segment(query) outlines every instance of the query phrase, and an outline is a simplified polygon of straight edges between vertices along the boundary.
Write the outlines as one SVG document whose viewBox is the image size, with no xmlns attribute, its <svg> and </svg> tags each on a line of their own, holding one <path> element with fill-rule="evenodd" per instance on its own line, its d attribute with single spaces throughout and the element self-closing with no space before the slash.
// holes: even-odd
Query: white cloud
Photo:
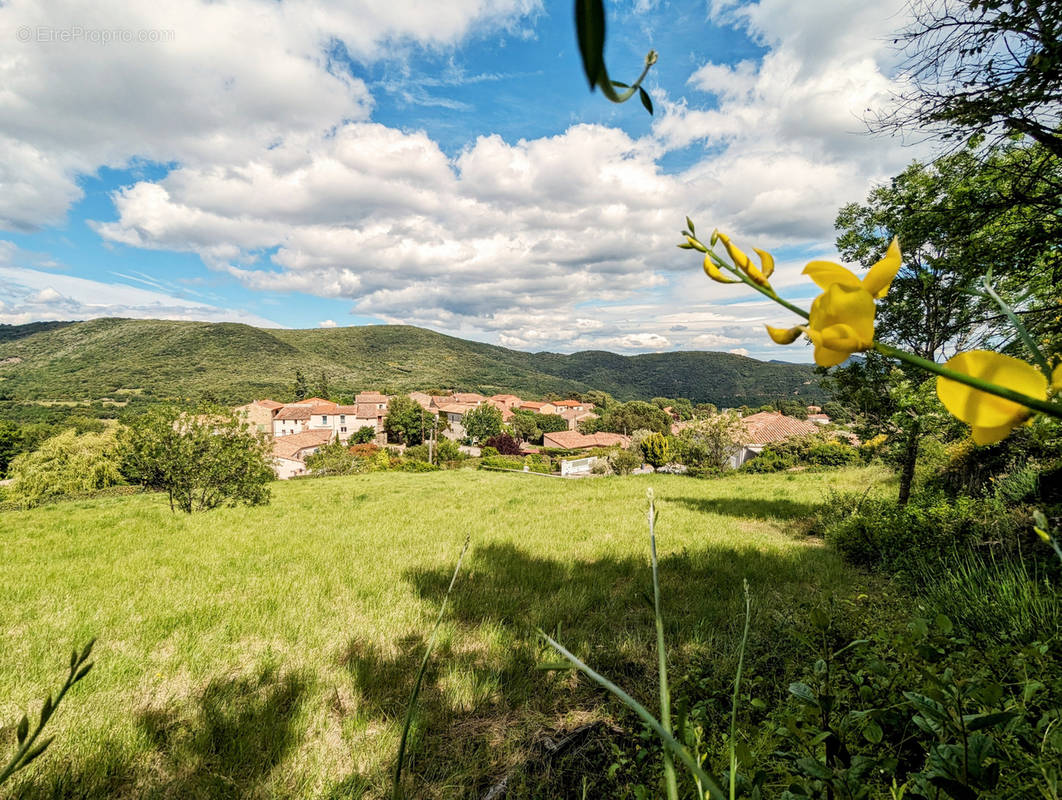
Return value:
<svg viewBox="0 0 1062 800">
<path fill-rule="evenodd" d="M 744 356 L 749 356 L 749 350 L 745 348 L 736 348 L 728 350 L 729 353 Z"/>
<path fill-rule="evenodd" d="M 333 328 L 337 327 L 337 323 L 333 320 L 330 319 L 319 322 L 319 327 L 324 328 Z"/>
<path fill-rule="evenodd" d="M 220 322 L 240 322 L 261 327 L 281 327 L 271 320 L 240 310 L 225 309 L 199 302 L 122 284 L 101 282 L 72 276 L 16 267 L 0 265 L 0 323 L 17 324 L 46 320 L 78 320 L 103 317 L 147 318 Z"/>
<path fill-rule="evenodd" d="M 280 3 L 269 0 L 231 0 L 215 3 L 182 0 L 160 3 L 143 0 L 102 0 L 89 4 L 67 0 L 13 0 L 0 5 L 0 39 L 5 45 L 0 70 L 0 227 L 26 229 L 57 222 L 82 194 L 76 179 L 103 166 L 123 167 L 138 159 L 203 168 L 242 163 L 249 154 L 306 133 L 323 134 L 345 121 L 367 119 L 373 103 L 366 86 L 332 55 L 338 45 L 362 63 L 396 55 L 410 45 L 449 47 L 479 27 L 510 27 L 539 10 L 538 0 L 451 0 L 441 3 L 308 0 Z M 85 32 L 119 31 L 151 33 L 158 41 L 102 43 Z"/>
</svg>

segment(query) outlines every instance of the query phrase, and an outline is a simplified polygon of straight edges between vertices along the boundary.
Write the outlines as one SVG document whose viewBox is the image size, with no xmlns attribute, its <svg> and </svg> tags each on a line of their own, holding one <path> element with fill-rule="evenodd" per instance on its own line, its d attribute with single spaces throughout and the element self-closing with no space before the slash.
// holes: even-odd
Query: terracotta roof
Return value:
<svg viewBox="0 0 1062 800">
<path fill-rule="evenodd" d="M 311 415 L 311 408 L 307 406 L 299 406 L 294 405 L 283 407 L 274 417 L 275 420 L 308 420 Z"/>
<path fill-rule="evenodd" d="M 518 396 L 510 394 L 497 394 L 490 397 L 489 399 L 493 401 L 498 401 L 500 402 L 517 400 L 518 401 L 522 400 Z"/>
<path fill-rule="evenodd" d="M 627 446 L 630 442 L 630 438 L 621 434 L 609 433 L 597 433 L 589 435 L 583 434 L 576 431 L 562 431 L 543 434 L 543 446 L 570 449 L 576 449 L 592 447 L 606 447 L 616 445 Z"/>
<path fill-rule="evenodd" d="M 745 417 L 742 421 L 746 430 L 746 444 L 766 444 L 777 441 L 781 441 L 796 436 L 818 433 L 818 427 L 815 423 L 786 416 L 779 412 L 761 412 Z"/>
<path fill-rule="evenodd" d="M 334 404 L 333 402 L 324 398 L 316 397 L 312 397 L 295 402 L 300 405 L 308 405 L 312 406 L 324 404 Z"/>
<path fill-rule="evenodd" d="M 537 411 L 548 405 L 554 405 L 554 404 L 547 402 L 529 401 L 521 403 L 520 408 L 530 410 Z"/>
<path fill-rule="evenodd" d="M 808 421 L 813 421 L 830 422 L 830 418 L 827 414 L 819 413 L 813 413 L 808 416 Z"/>
<path fill-rule="evenodd" d="M 313 406 L 310 410 L 312 415 L 332 415 L 338 413 L 339 406 L 334 403 L 325 403 Z"/>
<path fill-rule="evenodd" d="M 454 393 L 452 397 L 452 401 L 459 403 L 470 403 L 475 404 L 484 402 L 487 398 L 481 394 L 475 393 Z"/>
<path fill-rule="evenodd" d="M 355 415 L 357 418 L 374 419 L 385 415 L 385 411 L 377 408 L 377 404 L 371 403 L 359 403 L 356 407 L 356 411 Z"/>
<path fill-rule="evenodd" d="M 313 430 L 275 438 L 273 444 L 273 453 L 274 457 L 302 460 L 299 456 L 302 450 L 312 447 L 319 447 L 329 443 L 335 434 L 330 430 Z"/>
<path fill-rule="evenodd" d="M 445 413 L 460 414 L 462 415 L 468 411 L 478 407 L 474 404 L 464 403 L 448 403 L 439 407 L 439 411 Z"/>
<path fill-rule="evenodd" d="M 558 407 L 572 408 L 584 406 L 585 404 L 579 401 L 575 400 L 562 400 L 551 403 Z"/>
<path fill-rule="evenodd" d="M 822 410 L 820 406 L 814 405 L 807 405 L 807 412 L 815 414 L 820 413 Z"/>
<path fill-rule="evenodd" d="M 341 414 L 356 414 L 358 406 L 354 405 L 337 405 L 334 413 Z"/>
<path fill-rule="evenodd" d="M 557 415 L 567 420 L 572 420 L 581 421 L 587 419 L 594 419 L 598 418 L 598 415 L 590 411 L 584 410 L 566 409 L 559 412 Z"/>
<path fill-rule="evenodd" d="M 283 407 L 283 404 L 273 400 L 269 399 L 254 401 L 254 404 L 264 407 L 271 410 L 275 410 Z"/>
<path fill-rule="evenodd" d="M 417 403 L 427 410 L 430 407 L 432 399 L 430 395 L 422 392 L 410 392 L 408 396 Z"/>
<path fill-rule="evenodd" d="M 357 394 L 355 399 L 358 404 L 367 403 L 385 403 L 389 401 L 389 397 L 381 393 L 373 391 L 363 392 Z"/>
</svg>

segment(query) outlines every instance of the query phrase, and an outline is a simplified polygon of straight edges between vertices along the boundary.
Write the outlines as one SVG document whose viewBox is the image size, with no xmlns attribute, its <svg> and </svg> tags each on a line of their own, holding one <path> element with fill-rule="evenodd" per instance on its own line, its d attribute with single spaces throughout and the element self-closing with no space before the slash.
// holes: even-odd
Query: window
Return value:
<svg viewBox="0 0 1062 800">
<path fill-rule="evenodd" d="M 346 433 L 347 432 L 347 428 L 344 426 L 340 428 L 340 432 L 342 433 Z"/>
<path fill-rule="evenodd" d="M 339 421 L 341 425 L 345 424 L 345 415 L 340 415 L 339 417 Z"/>
<path fill-rule="evenodd" d="M 322 415 L 321 420 L 323 425 L 324 424 L 328 424 L 328 419 L 327 415 Z"/>
</svg>

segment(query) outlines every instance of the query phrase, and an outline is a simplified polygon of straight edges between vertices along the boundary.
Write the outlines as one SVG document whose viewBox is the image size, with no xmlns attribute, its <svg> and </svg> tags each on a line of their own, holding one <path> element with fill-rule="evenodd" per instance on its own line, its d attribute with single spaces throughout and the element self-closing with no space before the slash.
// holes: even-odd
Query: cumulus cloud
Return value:
<svg viewBox="0 0 1062 800">
<path fill-rule="evenodd" d="M 324 328 L 333 328 L 337 327 L 337 323 L 333 320 L 329 319 L 325 320 L 319 322 L 319 327 Z"/>
<path fill-rule="evenodd" d="M 195 166 L 240 164 L 249 154 L 306 133 L 325 133 L 342 121 L 367 119 L 373 103 L 366 86 L 336 57 L 337 48 L 365 63 L 415 44 L 434 48 L 452 45 L 480 26 L 510 27 L 538 11 L 538 0 L 459 0 L 426 4 L 403 0 L 384 3 L 323 0 L 281 3 L 264 0 L 232 0 L 222 3 L 176 0 L 162 4 L 145 0 L 102 0 L 89 4 L 64 0 L 14 0 L 0 4 L 0 41 L 5 42 L 5 57 L 0 60 L 0 174 L 0 228 L 29 229 L 61 220 L 69 205 L 81 197 L 77 176 L 94 173 L 100 166 L 123 167 L 138 159 Z M 117 31 L 146 36 L 146 41 L 102 41 L 102 34 Z"/>
</svg>

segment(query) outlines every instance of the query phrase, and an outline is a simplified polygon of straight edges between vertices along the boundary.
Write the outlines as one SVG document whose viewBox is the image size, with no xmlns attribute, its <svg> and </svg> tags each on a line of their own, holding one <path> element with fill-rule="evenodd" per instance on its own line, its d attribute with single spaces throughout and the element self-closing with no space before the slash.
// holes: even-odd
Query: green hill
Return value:
<svg viewBox="0 0 1062 800">
<path fill-rule="evenodd" d="M 788 395 L 819 401 L 823 396 L 813 367 L 762 361 L 735 355 L 712 352 L 681 352 L 626 356 L 597 350 L 572 354 L 528 353 L 456 338 L 412 326 L 371 326 L 302 330 L 261 329 L 242 324 L 115 319 L 102 319 L 80 322 L 0 326 L 0 399 L 22 402 L 59 399 L 90 400 L 134 395 L 150 398 L 200 397 L 207 394 L 230 403 L 269 396 L 289 398 L 296 368 L 302 371 L 312 386 L 323 372 L 334 395 L 372 388 L 400 391 L 433 388 L 452 388 L 487 393 L 510 392 L 531 396 L 601 389 L 623 400 L 678 396 L 725 406 L 754 405 Z"/>
</svg>

